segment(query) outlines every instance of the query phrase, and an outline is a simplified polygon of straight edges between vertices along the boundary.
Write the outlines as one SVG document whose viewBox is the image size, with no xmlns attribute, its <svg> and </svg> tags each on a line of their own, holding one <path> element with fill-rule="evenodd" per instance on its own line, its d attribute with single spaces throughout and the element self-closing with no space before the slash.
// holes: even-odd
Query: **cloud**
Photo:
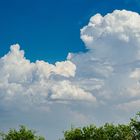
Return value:
<svg viewBox="0 0 140 140">
<path fill-rule="evenodd" d="M 20 110 L 21 114 L 27 113 L 32 114 L 33 121 L 36 112 L 39 119 L 43 115 L 42 123 L 46 119 L 48 124 L 56 122 L 58 127 L 63 125 L 63 127 L 72 122 L 76 123 L 79 117 L 80 119 L 77 124 L 84 124 L 81 121 L 95 123 L 100 123 L 108 121 L 113 121 L 126 122 L 129 118 L 130 115 L 139 109 L 140 101 L 140 16 L 138 13 L 124 10 L 115 10 L 115 11 L 104 16 L 97 14 L 92 17 L 87 25 L 81 29 L 81 38 L 85 44 L 85 45 L 88 50 L 87 52 L 69 53 L 66 60 L 61 62 L 56 62 L 54 65 L 44 61 L 37 61 L 33 63 L 28 60 L 24 57 L 24 51 L 20 50 L 19 44 L 11 46 L 9 53 L 0 59 L 0 109 L 5 110 L 11 109 L 11 113 L 14 110 L 16 114 L 16 109 Z M 66 125 L 62 122 L 65 120 Z M 30 111 L 32 107 L 32 111 Z"/>
<path fill-rule="evenodd" d="M 104 16 L 97 14 L 90 18 L 89 24 L 81 29 L 81 38 L 84 42 L 89 52 L 73 53 L 69 53 L 66 61 L 56 62 L 54 65 L 47 62 L 38 60 L 34 63 L 31 62 L 24 57 L 24 51 L 20 50 L 20 46 L 17 44 L 11 46 L 9 53 L 0 59 L 0 90 L 1 96 L 0 96 L 2 106 L 6 101 L 8 106 L 18 106 L 19 108 L 25 104 L 29 106 L 36 106 L 41 104 L 46 106 L 50 102 L 59 102 L 64 103 L 74 101 L 89 101 L 92 103 L 96 103 L 100 108 L 100 104 L 113 105 L 113 102 L 118 105 L 127 100 L 132 100 L 135 98 L 139 98 L 139 92 L 140 86 L 139 82 L 140 78 L 139 74 L 140 64 L 139 65 L 140 57 L 140 27 L 139 29 L 140 21 L 140 15 L 134 12 L 123 10 L 115 10 L 115 11 Z"/>
<path fill-rule="evenodd" d="M 96 100 L 96 98 L 89 93 L 84 91 L 84 90 L 76 86 L 71 84 L 69 81 L 61 81 L 61 82 L 53 86 L 52 91 L 54 94 L 51 95 L 52 100 L 53 99 L 57 99 L 72 100 L 77 100 L 77 99 L 85 101 L 87 100 L 88 101 L 95 102 Z"/>
<path fill-rule="evenodd" d="M 35 105 L 48 103 L 51 100 L 57 99 L 58 100 L 73 100 L 71 99 L 78 100 L 89 100 L 95 102 L 95 97 L 91 95 L 93 94 L 88 93 L 79 87 L 72 84 L 70 81 L 66 80 L 67 79 L 75 76 L 76 66 L 75 64 L 68 60 L 60 62 L 56 62 L 54 65 L 46 62 L 37 60 L 35 63 L 32 63 L 24 57 L 24 51 L 20 50 L 20 46 L 17 44 L 11 46 L 9 53 L 0 59 L 0 94 L 1 104 L 5 104 L 5 101 L 7 107 L 7 105 L 22 108 L 26 103 L 27 109 L 29 105 L 30 106 Z"/>
<path fill-rule="evenodd" d="M 139 30 L 140 19 L 138 14 L 136 13 L 124 10 L 120 11 L 119 10 L 115 10 L 112 14 L 107 14 L 107 15 L 103 17 L 99 14 L 96 15 L 92 17 L 91 18 L 88 25 L 81 29 L 81 38 L 84 42 L 85 43 L 87 48 L 93 51 L 94 51 L 94 57 L 100 58 L 113 63 L 114 64 L 119 64 L 123 63 L 123 64 L 135 61 L 140 59 L 139 52 L 140 34 L 139 36 L 140 28 Z M 119 55 L 121 57 L 118 57 L 118 53 Z"/>
<path fill-rule="evenodd" d="M 140 100 L 136 100 L 128 102 L 118 105 L 117 107 L 118 109 L 128 112 L 133 112 L 134 109 L 138 111 L 139 111 L 140 104 Z"/>
<path fill-rule="evenodd" d="M 139 74 L 140 64 L 140 14 L 133 12 L 124 10 L 120 11 L 121 10 L 115 10 L 115 11 L 104 16 L 97 14 L 90 18 L 89 24 L 81 29 L 81 38 L 89 51 L 85 53 L 73 54 L 75 53 L 69 53 L 67 58 L 71 61 L 76 65 L 76 73 L 74 82 L 80 84 L 78 85 L 91 92 L 96 98 L 98 103 L 103 103 L 109 106 L 111 105 L 122 104 L 122 102 L 126 102 L 128 100 L 132 100 L 135 98 L 140 98 L 140 91 L 139 93 L 140 86 L 139 82 L 140 78 Z M 135 109 L 135 107 L 132 108 Z"/>
</svg>

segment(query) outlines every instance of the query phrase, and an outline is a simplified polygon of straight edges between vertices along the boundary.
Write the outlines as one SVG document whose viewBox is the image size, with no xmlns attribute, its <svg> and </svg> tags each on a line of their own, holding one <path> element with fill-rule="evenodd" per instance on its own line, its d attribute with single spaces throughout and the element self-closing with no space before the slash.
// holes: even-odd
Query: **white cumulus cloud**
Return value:
<svg viewBox="0 0 140 140">
<path fill-rule="evenodd" d="M 122 102 L 126 102 L 128 100 L 133 100 L 140 97 L 140 86 L 139 82 L 140 78 L 140 71 L 139 73 L 140 65 L 140 16 L 138 13 L 124 10 L 116 10 L 112 12 L 114 13 L 109 13 L 103 17 L 101 14 L 97 14 L 90 18 L 88 25 L 84 26 L 81 30 L 81 38 L 85 44 L 89 52 L 76 54 L 70 52 L 67 58 L 75 64 L 77 68 L 74 82 L 79 83 L 79 87 L 80 86 L 94 94 L 97 99 L 97 102 L 104 103 L 109 106 L 111 105 L 122 104 Z M 90 80 L 95 79 L 97 80 Z"/>
<path fill-rule="evenodd" d="M 26 102 L 26 105 L 44 104 L 54 99 L 62 100 L 66 99 L 67 100 L 91 100 L 94 102 L 95 97 L 91 94 L 83 90 L 83 89 L 72 84 L 70 81 L 66 80 L 67 79 L 75 76 L 76 69 L 76 65 L 72 63 L 72 62 L 68 60 L 60 62 L 56 62 L 54 65 L 46 62 L 37 60 L 35 63 L 32 63 L 24 57 L 24 51 L 20 50 L 20 46 L 17 44 L 11 46 L 10 49 L 9 53 L 4 56 L 5 57 L 0 58 L 0 96 L 1 104 L 5 104 L 11 106 L 22 107 Z"/>
<path fill-rule="evenodd" d="M 87 52 L 69 53 L 66 60 L 61 62 L 57 62 L 54 64 L 50 64 L 47 62 L 38 60 L 33 63 L 24 57 L 24 51 L 20 50 L 19 44 L 11 46 L 9 53 L 0 58 L 0 109 L 5 109 L 13 107 L 15 109 L 23 110 L 23 112 L 31 107 L 36 108 L 35 113 L 39 109 L 37 116 L 39 118 L 41 110 L 43 111 L 47 110 L 47 114 L 41 116 L 45 117 L 41 120 L 49 119 L 47 124 L 57 122 L 60 127 L 66 119 L 66 123 L 76 122 L 80 118 L 79 122 L 83 123 L 80 120 L 93 123 L 93 120 L 98 123 L 108 121 L 127 121 L 126 117 L 130 116 L 140 108 L 140 16 L 138 13 L 124 10 L 116 10 L 104 16 L 97 14 L 91 17 L 88 24 L 81 29 L 81 38 L 88 50 Z M 34 115 L 32 117 L 34 121 Z"/>
</svg>

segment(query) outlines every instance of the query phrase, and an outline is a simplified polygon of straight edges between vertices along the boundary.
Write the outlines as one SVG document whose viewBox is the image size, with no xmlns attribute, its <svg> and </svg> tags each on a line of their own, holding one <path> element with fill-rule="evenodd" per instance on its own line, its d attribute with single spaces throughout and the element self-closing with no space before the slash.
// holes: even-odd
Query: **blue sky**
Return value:
<svg viewBox="0 0 140 140">
<path fill-rule="evenodd" d="M 72 1 L 64 0 L 59 1 L 57 0 L 46 0 L 34 1 L 30 0 L 30 1 L 26 0 L 22 1 L 16 0 L 13 1 L 3 0 L 0 3 L 0 20 L 1 18 L 0 29 L 1 38 L 0 45 L 1 47 L 0 56 L 2 56 L 8 51 L 11 44 L 19 43 L 21 46 L 21 48 L 25 50 L 26 54 L 25 56 L 32 61 L 39 60 L 46 60 L 53 63 L 59 60 L 64 60 L 69 52 L 73 52 L 86 51 L 83 43 L 80 39 L 80 30 L 88 21 L 91 16 L 97 13 L 100 13 L 104 15 L 109 12 L 111 12 L 115 9 L 126 9 L 139 12 L 140 10 L 139 5 L 137 0 L 123 0 L 119 1 L 115 0 L 107 1 L 109 0 L 87 0 L 89 1 L 83 0 L 70 0 Z"/>
<path fill-rule="evenodd" d="M 47 140 L 57 140 L 62 137 L 63 131 L 69 128 L 73 125 L 77 127 L 94 123 L 98 125 L 102 124 L 106 122 L 123 123 L 128 122 L 129 118 L 139 111 L 140 105 L 140 49 L 140 4 L 139 0 L 61 0 L 43 0 L 37 1 L 29 0 L 20 1 L 22 0 L 1 0 L 0 3 L 0 88 L 0 130 L 6 130 L 12 127 L 16 127 L 22 123 L 38 131 L 43 135 L 47 137 Z"/>
</svg>

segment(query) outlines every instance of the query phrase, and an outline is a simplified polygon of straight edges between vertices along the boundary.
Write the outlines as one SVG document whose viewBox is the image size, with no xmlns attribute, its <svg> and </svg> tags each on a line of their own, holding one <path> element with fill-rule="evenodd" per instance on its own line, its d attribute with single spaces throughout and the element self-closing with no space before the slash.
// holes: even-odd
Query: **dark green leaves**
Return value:
<svg viewBox="0 0 140 140">
<path fill-rule="evenodd" d="M 110 123 L 106 123 L 105 125 L 98 127 L 94 125 L 89 126 L 81 128 L 71 128 L 71 130 L 65 131 L 64 134 L 64 140 L 140 140 L 140 112 L 138 113 L 137 113 L 136 117 L 135 117 L 131 119 L 129 124 L 121 124 L 115 125 Z"/>
<path fill-rule="evenodd" d="M 0 135 L 2 139 L 3 140 L 46 140 L 44 138 L 36 135 L 35 133 L 36 132 L 28 129 L 24 126 L 20 126 L 19 130 L 14 129 L 10 129 L 8 133 L 6 134 L 7 133 L 2 133 L 1 131 Z"/>
</svg>

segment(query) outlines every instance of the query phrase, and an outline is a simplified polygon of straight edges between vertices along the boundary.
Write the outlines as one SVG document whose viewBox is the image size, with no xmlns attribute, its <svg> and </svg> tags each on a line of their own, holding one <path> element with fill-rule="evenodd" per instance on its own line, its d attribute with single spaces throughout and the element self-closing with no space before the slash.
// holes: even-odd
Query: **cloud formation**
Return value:
<svg viewBox="0 0 140 140">
<path fill-rule="evenodd" d="M 68 60 L 72 61 L 77 67 L 75 78 L 75 82 L 88 91 L 95 95 L 99 104 L 104 103 L 108 105 L 113 105 L 117 106 L 118 105 L 129 101 L 134 103 L 136 98 L 140 98 L 140 82 L 139 84 L 140 76 L 140 33 L 140 14 L 133 12 L 124 10 L 120 11 L 121 10 L 115 10 L 115 11 L 104 16 L 97 14 L 90 18 L 89 24 L 81 29 L 81 38 L 84 42 L 86 46 L 89 51 L 85 53 L 81 53 L 77 54 L 69 53 Z M 133 108 L 135 111 L 135 106 Z"/>
<path fill-rule="evenodd" d="M 0 82 L 1 104 L 6 101 L 12 105 L 17 103 L 21 104 L 25 102 L 30 105 L 33 104 L 45 104 L 51 101 L 78 101 L 90 101 L 91 103 L 95 103 L 99 105 L 103 103 L 108 105 L 112 104 L 112 100 L 119 105 L 119 101 L 118 101 L 121 97 L 121 104 L 127 102 L 127 100 L 134 101 L 135 99 L 140 97 L 139 89 L 140 89 L 139 79 L 140 79 L 140 69 L 139 65 L 140 55 L 140 15 L 134 12 L 123 10 L 115 10 L 115 11 L 104 16 L 97 14 L 92 17 L 87 25 L 81 29 L 81 38 L 84 42 L 86 46 L 89 51 L 85 53 L 69 53 L 66 61 L 57 62 L 53 65 L 46 62 L 37 60 L 35 63 L 32 63 L 24 57 L 24 51 L 20 50 L 20 46 L 17 44 L 10 47 L 10 52 L 0 59 Z"/>
<path fill-rule="evenodd" d="M 72 100 L 70 99 L 79 100 L 92 100 L 92 101 L 96 100 L 95 97 L 85 91 L 79 87 L 72 84 L 68 79 L 68 78 L 73 77 L 75 76 L 76 66 L 71 61 L 67 60 L 63 62 L 56 62 L 55 65 L 42 61 L 38 61 L 38 60 L 34 63 L 32 63 L 24 57 L 24 51 L 20 50 L 20 48 L 18 44 L 11 46 L 9 53 L 0 59 L 0 91 L 1 103 L 5 102 L 10 103 L 10 106 L 14 104 L 18 104 L 19 108 L 21 103 L 22 104 L 26 103 L 27 104 L 25 105 L 46 103 L 52 100 Z"/>
<path fill-rule="evenodd" d="M 86 123 L 94 121 L 98 123 L 108 121 L 126 121 L 126 117 L 135 112 L 138 111 L 140 103 L 140 15 L 134 12 L 123 10 L 115 10 L 115 11 L 104 16 L 97 14 L 92 17 L 87 25 L 81 29 L 81 38 L 85 44 L 85 45 L 88 50 L 87 52 L 69 53 L 66 60 L 61 62 L 57 62 L 53 65 L 46 62 L 37 60 L 34 64 L 24 57 L 24 51 L 20 50 L 19 44 L 11 46 L 9 53 L 0 59 L 0 109 L 12 108 L 24 111 L 26 110 L 30 110 L 30 107 L 37 109 L 33 114 L 39 111 L 38 118 L 40 118 L 40 112 L 48 112 L 43 117 L 47 116 L 49 119 L 48 123 L 56 121 L 56 116 L 60 116 L 57 118 L 58 127 L 65 119 L 67 123 L 76 122 L 83 124 L 84 119 Z M 79 117 L 81 120 L 77 121 Z M 48 115 L 51 114 L 51 117 Z M 41 119 L 45 120 L 46 118 Z"/>
</svg>

